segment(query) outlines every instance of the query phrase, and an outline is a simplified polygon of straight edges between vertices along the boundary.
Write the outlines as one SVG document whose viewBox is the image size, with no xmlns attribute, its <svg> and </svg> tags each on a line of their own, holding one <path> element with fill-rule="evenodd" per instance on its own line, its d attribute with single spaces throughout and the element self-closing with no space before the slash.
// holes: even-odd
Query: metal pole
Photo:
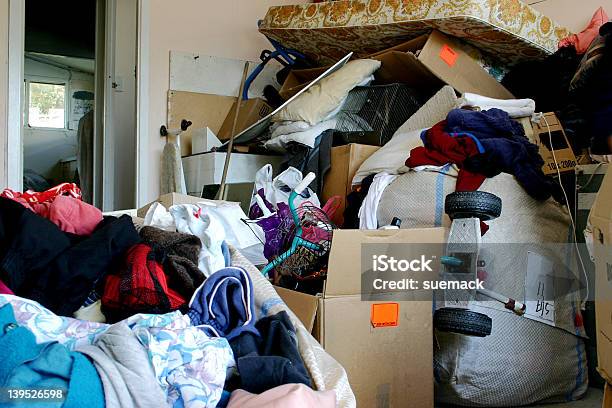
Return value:
<svg viewBox="0 0 612 408">
<path fill-rule="evenodd" d="M 226 195 L 226 180 L 229 167 L 230 161 L 236 129 L 237 122 L 241 105 L 242 100 L 242 96 L 245 83 L 248 73 L 249 64 L 247 60 L 244 66 L 243 74 L 238 94 L 231 133 L 231 135 L 228 146 L 228 151 L 227 149 L 224 165 L 220 187 L 218 194 L 219 199 L 224 200 Z"/>
</svg>

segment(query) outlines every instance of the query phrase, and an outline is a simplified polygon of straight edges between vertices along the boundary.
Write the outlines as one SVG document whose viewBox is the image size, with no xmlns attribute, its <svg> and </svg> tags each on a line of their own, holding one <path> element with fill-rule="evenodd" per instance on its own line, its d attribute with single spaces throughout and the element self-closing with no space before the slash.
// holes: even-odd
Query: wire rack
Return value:
<svg viewBox="0 0 612 408">
<path fill-rule="evenodd" d="M 337 117 L 336 132 L 376 132 L 382 145 L 389 141 L 397 129 L 422 106 L 422 98 L 415 90 L 403 84 L 391 84 L 387 85 L 361 86 L 355 88 L 350 92 Z"/>
</svg>

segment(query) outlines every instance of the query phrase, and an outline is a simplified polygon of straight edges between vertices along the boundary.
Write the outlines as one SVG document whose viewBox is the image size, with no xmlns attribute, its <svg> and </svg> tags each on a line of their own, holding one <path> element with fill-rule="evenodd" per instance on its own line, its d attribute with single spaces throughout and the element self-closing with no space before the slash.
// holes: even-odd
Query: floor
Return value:
<svg viewBox="0 0 612 408">
<path fill-rule="evenodd" d="M 586 397 L 580 400 L 568 403 L 551 404 L 531 406 L 534 408 L 536 407 L 545 408 L 555 408 L 559 407 L 576 408 L 601 408 L 603 395 L 603 390 L 594 388 L 590 388 L 587 392 Z"/>
</svg>

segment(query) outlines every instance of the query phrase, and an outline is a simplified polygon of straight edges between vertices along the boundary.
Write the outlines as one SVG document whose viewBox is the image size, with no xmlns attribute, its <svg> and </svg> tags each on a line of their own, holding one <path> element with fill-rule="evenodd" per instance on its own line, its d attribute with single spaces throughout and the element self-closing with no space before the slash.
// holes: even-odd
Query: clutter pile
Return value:
<svg viewBox="0 0 612 408">
<path fill-rule="evenodd" d="M 270 399 L 331 406 L 350 404 L 352 396 L 343 370 L 332 359 L 311 348 L 315 342 L 277 296 L 266 293 L 266 279 L 253 279 L 252 265 L 227 244 L 249 241 L 233 235 L 237 228 L 251 229 L 226 217 L 236 211 L 246 218 L 236 203 L 175 204 L 166 209 L 159 201 L 148 206 L 146 219 L 125 215 L 107 216 L 82 200 L 77 185 L 65 184 L 40 193 L 3 191 L 0 198 L 0 223 L 2 231 L 0 318 L 3 329 L 0 340 L 13 353 L 2 365 L 2 386 L 9 388 L 51 388 L 58 391 L 50 398 L 60 406 L 164 406 L 196 407 L 237 406 Z M 322 369 L 338 372 L 335 378 L 321 379 Z"/>
<path fill-rule="evenodd" d="M 580 272 L 566 279 L 579 290 L 552 296 L 553 313 L 537 315 L 527 300 L 530 280 L 546 280 L 545 264 L 556 270 L 567 266 L 543 251 L 546 244 L 575 244 L 574 168 L 612 158 L 611 89 L 612 22 L 599 10 L 586 32 L 563 38 L 556 53 L 506 29 L 501 35 L 526 49 L 522 55 L 483 37 L 466 44 L 444 25 L 394 37 L 349 26 L 337 49 L 321 42 L 320 58 L 306 58 L 316 52 L 306 38 L 323 36 L 317 27 L 303 29 L 299 39 L 287 30 L 262 27 L 285 66 L 278 74 L 279 84 L 267 84 L 255 99 L 248 89 L 270 59 L 266 52 L 238 98 L 229 97 L 228 114 L 222 124 L 224 145 L 208 127 L 198 129 L 187 146 L 171 139 L 163 172 L 165 194 L 132 215 L 108 216 L 82 201 L 78 186 L 66 183 L 42 192 L 3 191 L 0 198 L 0 342 L 16 351 L 0 369 L 3 387 L 50 387 L 62 390 L 66 405 L 131 406 L 243 407 L 255 406 L 403 406 L 409 393 L 415 406 L 433 406 L 434 402 L 456 406 L 512 406 L 579 399 L 588 390 L 587 327 L 582 308 L 589 294 L 588 278 L 580 252 L 566 262 Z M 472 320 L 456 317 L 448 331 L 432 315 L 450 307 L 431 298 L 375 301 L 365 296 L 362 278 L 371 272 L 365 249 L 378 245 L 388 251 L 402 245 L 402 255 L 423 256 L 419 245 L 433 245 L 438 269 L 446 268 L 441 259 L 459 228 L 476 248 L 471 272 L 487 285 L 459 310 L 485 322 L 475 330 Z M 246 200 L 229 201 L 225 180 L 235 154 L 245 166 L 233 166 L 249 180 Z M 196 182 L 195 173 L 221 173 L 213 157 L 211 168 L 193 164 L 207 155 L 225 158 L 221 185 Z M 356 49 L 332 65 L 319 67 L 350 46 L 352 28 L 367 38 L 368 50 Z M 508 244 L 498 251 L 479 251 L 482 245 Z M 451 202 L 448 197 L 477 197 L 476 202 L 461 201 Z M 480 28 L 490 23 L 468 19 L 464 22 Z M 285 50 L 284 41 L 305 49 Z M 214 200 L 176 193 L 188 191 Z M 312 5 L 318 14 L 328 9 Z"/>
</svg>

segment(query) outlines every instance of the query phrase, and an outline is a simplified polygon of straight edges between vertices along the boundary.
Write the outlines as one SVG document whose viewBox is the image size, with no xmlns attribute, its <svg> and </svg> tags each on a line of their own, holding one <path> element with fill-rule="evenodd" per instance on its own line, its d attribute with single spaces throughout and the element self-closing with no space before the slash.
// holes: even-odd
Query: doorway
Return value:
<svg viewBox="0 0 612 408">
<path fill-rule="evenodd" d="M 40 191 L 63 182 L 75 182 L 81 188 L 84 200 L 106 211 L 135 207 L 136 189 L 136 154 L 137 138 L 136 123 L 138 15 L 138 0 L 70 0 L 59 2 L 42 2 L 34 0 L 10 0 L 10 22 L 21 21 L 21 61 L 18 60 L 14 41 L 9 44 L 9 88 L 13 85 L 13 93 L 9 92 L 9 99 L 19 99 L 21 126 L 9 128 L 9 140 L 19 140 L 19 147 L 8 153 L 8 160 L 19 164 L 19 169 L 13 168 L 13 178 L 9 177 L 10 187 Z M 14 84 L 17 77 L 22 85 L 17 95 Z M 16 28 L 13 23 L 9 31 L 15 39 Z"/>
</svg>

